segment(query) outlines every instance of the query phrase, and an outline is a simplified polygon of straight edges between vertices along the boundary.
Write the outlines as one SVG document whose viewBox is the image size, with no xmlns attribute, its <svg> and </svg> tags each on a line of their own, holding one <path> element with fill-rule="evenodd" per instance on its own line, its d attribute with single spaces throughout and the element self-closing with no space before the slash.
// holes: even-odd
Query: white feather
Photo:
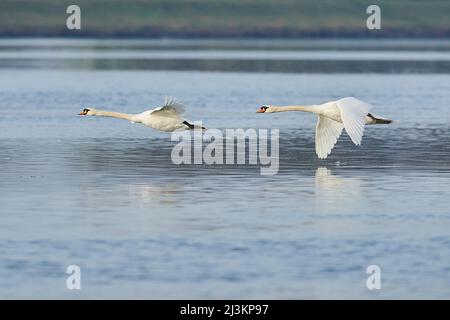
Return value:
<svg viewBox="0 0 450 320">
<path fill-rule="evenodd" d="M 183 104 L 179 103 L 176 99 L 166 95 L 164 105 L 155 109 L 151 110 L 151 114 L 155 116 L 166 117 L 181 119 L 185 111 L 185 108 Z"/>
<path fill-rule="evenodd" d="M 336 143 L 338 138 L 341 134 L 343 128 L 342 124 L 329 118 L 319 115 L 317 124 L 316 128 L 315 141 L 315 147 L 317 156 L 321 159 L 325 159 L 330 154 Z"/>
<path fill-rule="evenodd" d="M 357 99 L 352 97 L 348 97 L 335 101 L 340 111 L 342 122 L 345 129 L 348 134 L 355 145 L 360 145 L 364 134 L 365 118 L 369 111 L 371 107 L 369 104 Z"/>
</svg>

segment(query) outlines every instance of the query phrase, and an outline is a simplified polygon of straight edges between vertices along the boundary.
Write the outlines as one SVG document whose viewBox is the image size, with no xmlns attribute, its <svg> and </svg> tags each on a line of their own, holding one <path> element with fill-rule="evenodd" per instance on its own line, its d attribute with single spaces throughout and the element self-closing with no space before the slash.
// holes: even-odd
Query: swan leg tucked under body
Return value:
<svg viewBox="0 0 450 320">
<path fill-rule="evenodd" d="M 146 126 L 157 130 L 169 132 L 180 130 L 205 129 L 204 127 L 201 127 L 184 120 L 182 116 L 185 110 L 185 107 L 174 99 L 167 96 L 164 105 L 160 107 L 137 114 L 129 114 L 109 111 L 99 110 L 92 108 L 85 108 L 79 115 L 111 117 L 121 119 L 127 120 L 134 123 L 140 123 Z"/>
<path fill-rule="evenodd" d="M 360 145 L 363 137 L 365 124 L 388 124 L 393 121 L 375 115 L 369 112 L 372 106 L 365 102 L 352 97 L 349 97 L 325 103 L 320 105 L 302 106 L 271 106 L 269 105 L 263 106 L 256 112 L 261 113 L 270 113 L 292 111 L 299 111 L 310 112 L 318 115 L 318 120 L 316 128 L 315 141 L 315 147 L 317 156 L 321 159 L 325 159 L 330 154 L 336 143 L 344 128 L 355 145 Z"/>
</svg>

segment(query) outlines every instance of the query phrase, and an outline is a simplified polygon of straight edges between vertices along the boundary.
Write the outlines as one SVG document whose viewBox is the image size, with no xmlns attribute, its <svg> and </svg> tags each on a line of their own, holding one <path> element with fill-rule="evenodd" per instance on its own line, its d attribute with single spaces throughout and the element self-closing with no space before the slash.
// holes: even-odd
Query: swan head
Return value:
<svg viewBox="0 0 450 320">
<path fill-rule="evenodd" d="M 273 106 L 267 105 L 263 105 L 265 106 L 261 106 L 256 112 L 257 113 L 268 113 L 275 112 L 275 108 Z"/>
<path fill-rule="evenodd" d="M 78 114 L 81 115 L 91 115 L 91 116 L 95 115 L 95 109 L 91 108 L 87 108 L 89 107 L 85 108 Z"/>
</svg>

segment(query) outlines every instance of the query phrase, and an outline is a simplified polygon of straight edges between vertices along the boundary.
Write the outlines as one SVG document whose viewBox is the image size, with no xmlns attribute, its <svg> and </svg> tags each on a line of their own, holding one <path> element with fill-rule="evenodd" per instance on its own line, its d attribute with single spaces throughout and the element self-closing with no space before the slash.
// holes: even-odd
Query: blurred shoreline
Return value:
<svg viewBox="0 0 450 320">
<path fill-rule="evenodd" d="M 237 72 L 327 73 L 413 73 L 446 74 L 450 73 L 450 40 L 438 39 L 309 39 L 296 40 L 276 39 L 154 39 L 114 39 L 16 38 L 14 39 L 0 39 L 0 69 L 22 68 L 43 69 L 125 70 L 206 71 Z"/>
<path fill-rule="evenodd" d="M 23 38 L 57 38 L 80 39 L 185 39 L 189 40 L 208 39 L 238 40 L 259 39 L 265 40 L 276 39 L 287 40 L 291 39 L 296 40 L 333 39 L 406 39 L 450 39 L 450 29 L 428 30 L 392 29 L 381 32 L 377 32 L 366 30 L 319 30 L 303 31 L 287 29 L 271 30 L 262 29 L 241 31 L 237 30 L 191 31 L 158 31 L 158 28 L 152 29 L 144 29 L 146 30 L 124 31 L 119 30 L 112 32 L 100 32 L 88 30 L 73 30 L 69 31 L 64 29 L 56 30 L 24 30 L 4 31 L 0 30 L 0 39 Z"/>
<path fill-rule="evenodd" d="M 66 12 L 68 6 L 74 4 L 71 0 L 36 0 L 32 1 L 16 0 L 1 0 L 0 5 L 0 37 L 55 37 L 108 38 L 180 38 L 184 39 L 215 38 L 245 39 L 249 38 L 268 39 L 273 38 L 286 39 L 303 38 L 307 39 L 316 38 L 444 38 L 450 37 L 450 25 L 448 17 L 450 10 L 450 1 L 436 1 L 430 2 L 414 0 L 404 1 L 376 1 L 381 11 L 381 30 L 369 30 L 366 25 L 366 20 L 370 15 L 365 10 L 374 3 L 368 0 L 317 1 L 297 0 L 185 0 L 114 0 L 106 1 L 78 0 L 75 4 L 79 6 L 81 14 L 81 30 L 67 30 L 66 19 L 70 16 Z"/>
</svg>

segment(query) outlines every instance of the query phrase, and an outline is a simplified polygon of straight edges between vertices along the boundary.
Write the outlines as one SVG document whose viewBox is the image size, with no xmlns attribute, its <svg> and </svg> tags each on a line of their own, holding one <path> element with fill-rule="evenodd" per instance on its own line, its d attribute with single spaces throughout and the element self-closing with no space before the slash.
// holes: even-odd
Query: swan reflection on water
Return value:
<svg viewBox="0 0 450 320">
<path fill-rule="evenodd" d="M 174 183 L 169 183 L 165 185 L 151 184 L 130 184 L 125 187 L 128 189 L 128 194 L 132 200 L 137 203 L 144 204 L 157 203 L 165 205 L 174 205 L 178 203 L 177 199 L 182 191 L 178 184 Z"/>
<path fill-rule="evenodd" d="M 84 205 L 93 208 L 101 206 L 106 202 L 110 204 L 115 204 L 115 206 L 138 207 L 136 208 L 149 207 L 162 205 L 175 206 L 179 201 L 180 196 L 183 191 L 177 183 L 173 182 L 169 182 L 165 184 L 159 183 L 140 182 L 138 183 L 127 183 L 119 184 L 106 191 L 101 188 L 83 188 L 81 198 Z M 111 194 L 116 195 L 110 198 Z"/>
<path fill-rule="evenodd" d="M 345 209 L 349 202 L 352 203 L 359 202 L 361 197 L 363 196 L 363 192 L 362 179 L 355 177 L 349 177 L 333 174 L 331 170 L 325 167 L 318 167 L 315 172 L 315 192 L 318 203 L 322 206 L 326 206 L 328 210 L 332 208 L 337 209 Z"/>
</svg>

